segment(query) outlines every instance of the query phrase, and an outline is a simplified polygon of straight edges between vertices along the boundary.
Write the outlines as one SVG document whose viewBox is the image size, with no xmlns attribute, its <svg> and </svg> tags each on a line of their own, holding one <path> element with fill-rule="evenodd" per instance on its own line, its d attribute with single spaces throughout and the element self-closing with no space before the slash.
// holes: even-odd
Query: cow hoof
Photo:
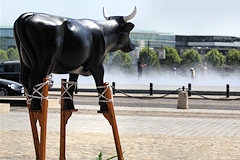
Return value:
<svg viewBox="0 0 240 160">
<path fill-rule="evenodd" d="M 103 102 L 101 102 L 99 103 L 100 107 L 100 112 L 108 112 L 107 104 Z"/>
<path fill-rule="evenodd" d="M 64 105 L 63 109 L 66 110 L 74 110 L 75 108 L 73 104 L 73 101 L 68 99 L 64 100 Z"/>
<path fill-rule="evenodd" d="M 97 113 L 108 113 L 108 111 L 102 111 L 98 110 Z"/>
<path fill-rule="evenodd" d="M 32 99 L 31 104 L 30 111 L 41 111 L 41 100 L 39 99 Z"/>
<path fill-rule="evenodd" d="M 41 106 L 39 109 L 39 106 L 31 106 L 30 111 L 31 112 L 37 112 L 41 111 Z"/>
</svg>

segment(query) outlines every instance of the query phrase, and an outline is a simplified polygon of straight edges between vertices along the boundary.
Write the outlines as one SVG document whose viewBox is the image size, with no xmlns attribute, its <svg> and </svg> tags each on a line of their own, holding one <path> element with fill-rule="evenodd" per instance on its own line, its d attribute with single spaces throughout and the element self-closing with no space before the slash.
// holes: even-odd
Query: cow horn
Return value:
<svg viewBox="0 0 240 160">
<path fill-rule="evenodd" d="M 103 15 L 106 20 L 109 20 L 110 16 L 108 16 L 105 12 L 105 8 L 103 6 Z"/>
<path fill-rule="evenodd" d="M 131 15 L 125 16 L 123 18 L 125 22 L 126 22 L 133 18 L 134 18 L 135 14 L 136 16 L 137 9 L 135 5 L 134 11 L 130 14 Z"/>
</svg>

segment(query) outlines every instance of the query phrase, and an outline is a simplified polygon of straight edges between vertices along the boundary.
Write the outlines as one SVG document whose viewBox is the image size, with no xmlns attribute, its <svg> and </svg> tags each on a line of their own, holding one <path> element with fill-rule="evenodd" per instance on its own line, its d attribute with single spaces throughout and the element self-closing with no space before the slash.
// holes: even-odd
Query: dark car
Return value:
<svg viewBox="0 0 240 160">
<path fill-rule="evenodd" d="M 21 84 L 14 81 L 3 79 L 0 78 L 0 96 L 23 96 L 24 94 L 24 88 L 22 84 L 21 86 Z"/>
<path fill-rule="evenodd" d="M 19 82 L 20 68 L 20 62 L 18 61 L 6 61 L 8 62 L 4 62 L 0 64 L 0 78 L 5 79 L 11 80 L 17 82 Z"/>
<path fill-rule="evenodd" d="M 0 64 L 0 78 L 10 80 L 17 82 L 19 82 L 20 70 L 20 62 L 18 61 L 7 61 Z M 53 86 L 52 73 L 49 77 L 49 83 L 50 81 L 49 86 L 51 88 Z"/>
</svg>

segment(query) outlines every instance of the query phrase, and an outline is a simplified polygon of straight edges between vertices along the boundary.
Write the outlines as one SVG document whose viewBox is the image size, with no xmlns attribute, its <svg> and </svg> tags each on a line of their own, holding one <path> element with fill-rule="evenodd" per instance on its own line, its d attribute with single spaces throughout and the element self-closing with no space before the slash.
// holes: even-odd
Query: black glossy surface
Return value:
<svg viewBox="0 0 240 160">
<path fill-rule="evenodd" d="M 41 13 L 24 13 L 15 21 L 14 30 L 15 39 L 20 56 L 21 64 L 20 82 L 26 87 L 29 93 L 32 93 L 33 87 L 37 84 L 41 83 L 43 78 L 52 73 L 66 74 L 67 73 L 74 75 L 73 81 L 77 81 L 78 75 L 82 75 L 86 76 L 93 75 L 97 86 L 103 86 L 104 69 L 102 63 L 105 57 L 106 53 L 121 50 L 125 52 L 132 51 L 135 47 L 129 36 L 129 32 L 133 29 L 134 24 L 124 21 L 122 16 L 115 16 L 109 17 L 107 21 L 98 21 L 87 19 L 75 19 L 62 17 Z M 100 94 L 104 89 L 98 89 Z"/>
</svg>

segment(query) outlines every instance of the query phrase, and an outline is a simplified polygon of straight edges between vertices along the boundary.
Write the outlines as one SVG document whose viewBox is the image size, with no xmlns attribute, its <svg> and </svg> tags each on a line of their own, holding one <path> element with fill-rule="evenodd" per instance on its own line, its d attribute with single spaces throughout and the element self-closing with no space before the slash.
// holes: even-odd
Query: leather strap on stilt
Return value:
<svg viewBox="0 0 240 160">
<path fill-rule="evenodd" d="M 47 81 L 36 85 L 33 87 L 33 91 L 32 95 L 28 94 L 28 92 L 25 92 L 27 99 L 27 104 L 31 104 L 32 97 L 33 98 L 44 100 L 42 99 L 48 100 L 49 97 L 48 96 L 46 97 L 43 95 L 44 94 L 39 91 L 44 87 L 49 84 L 49 80 L 45 80 Z M 38 96 L 35 95 L 37 94 Z"/>
<path fill-rule="evenodd" d="M 73 100 L 73 96 L 69 93 L 69 89 L 74 86 L 75 88 L 77 86 L 77 82 L 71 81 L 67 82 L 66 79 L 62 79 L 61 85 L 61 89 L 63 89 L 63 92 L 61 92 L 61 99 L 68 99 Z M 68 87 L 66 87 L 66 84 L 68 84 Z M 67 93 L 67 97 L 66 95 Z"/>
<path fill-rule="evenodd" d="M 97 86 L 97 89 L 102 88 L 104 88 L 104 91 L 102 93 L 98 93 L 99 98 L 99 102 L 112 102 L 112 99 L 107 98 L 105 95 L 105 94 L 109 88 L 108 84 L 107 86 Z M 101 99 L 102 98 L 104 99 Z"/>
</svg>

